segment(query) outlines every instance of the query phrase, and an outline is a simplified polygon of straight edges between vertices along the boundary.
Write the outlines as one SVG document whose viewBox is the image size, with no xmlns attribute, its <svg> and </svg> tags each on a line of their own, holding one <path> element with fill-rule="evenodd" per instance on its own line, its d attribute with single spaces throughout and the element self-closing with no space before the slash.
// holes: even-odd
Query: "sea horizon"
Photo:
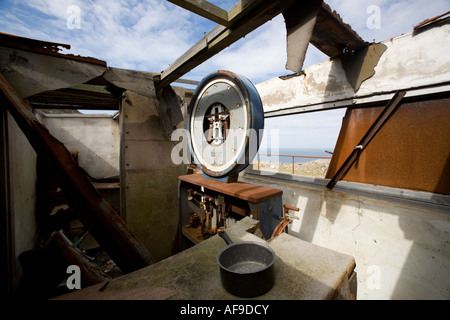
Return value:
<svg viewBox="0 0 450 320">
<path fill-rule="evenodd" d="M 295 163 L 303 163 L 320 159 L 315 157 L 330 157 L 333 155 L 328 152 L 333 152 L 333 148 L 305 148 L 291 147 L 289 148 L 279 148 L 278 150 L 270 149 L 272 150 L 261 149 L 257 152 L 260 156 L 260 161 L 271 162 L 292 163 L 292 157 L 278 156 L 265 156 L 264 154 L 282 155 L 286 155 L 307 156 L 311 158 L 303 158 L 295 157 L 294 160 Z M 256 155 L 253 161 L 258 161 L 258 156 Z"/>
</svg>

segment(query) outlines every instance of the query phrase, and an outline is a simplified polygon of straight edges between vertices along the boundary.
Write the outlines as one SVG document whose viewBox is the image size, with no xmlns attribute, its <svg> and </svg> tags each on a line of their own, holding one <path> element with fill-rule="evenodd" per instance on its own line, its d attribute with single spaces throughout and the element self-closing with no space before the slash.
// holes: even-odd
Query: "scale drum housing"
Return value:
<svg viewBox="0 0 450 320">
<path fill-rule="evenodd" d="M 205 177 L 227 182 L 235 181 L 240 171 L 246 168 L 257 153 L 262 136 L 264 125 L 264 119 L 262 103 L 259 95 L 255 87 L 250 80 L 229 71 L 220 70 L 206 76 L 197 87 L 189 105 L 187 127 L 190 137 L 190 150 L 195 162 L 201 169 Z"/>
</svg>

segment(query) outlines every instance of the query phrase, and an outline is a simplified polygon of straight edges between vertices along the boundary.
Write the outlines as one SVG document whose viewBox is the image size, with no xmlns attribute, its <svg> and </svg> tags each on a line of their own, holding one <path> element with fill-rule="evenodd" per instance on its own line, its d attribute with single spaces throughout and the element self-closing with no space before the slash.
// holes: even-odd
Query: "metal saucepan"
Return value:
<svg viewBox="0 0 450 320">
<path fill-rule="evenodd" d="M 225 240 L 227 246 L 220 250 L 217 256 L 217 261 L 219 265 L 222 284 L 227 291 L 237 296 L 244 297 L 255 297 L 264 294 L 272 288 L 275 280 L 274 263 L 276 256 L 272 248 L 264 243 L 248 241 L 233 243 L 225 231 L 218 231 L 219 236 Z"/>
</svg>

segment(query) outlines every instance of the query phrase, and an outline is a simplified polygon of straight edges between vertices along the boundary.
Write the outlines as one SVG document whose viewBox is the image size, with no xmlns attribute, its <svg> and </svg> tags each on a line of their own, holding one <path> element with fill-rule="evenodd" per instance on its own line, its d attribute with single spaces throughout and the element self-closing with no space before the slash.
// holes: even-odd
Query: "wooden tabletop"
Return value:
<svg viewBox="0 0 450 320">
<path fill-rule="evenodd" d="M 236 197 L 249 202 L 256 203 L 262 202 L 275 197 L 282 195 L 283 191 L 278 189 L 246 183 L 240 182 L 232 182 L 228 183 L 204 177 L 203 174 L 190 174 L 177 177 L 179 180 L 203 187 L 211 190 L 231 196 Z"/>
</svg>

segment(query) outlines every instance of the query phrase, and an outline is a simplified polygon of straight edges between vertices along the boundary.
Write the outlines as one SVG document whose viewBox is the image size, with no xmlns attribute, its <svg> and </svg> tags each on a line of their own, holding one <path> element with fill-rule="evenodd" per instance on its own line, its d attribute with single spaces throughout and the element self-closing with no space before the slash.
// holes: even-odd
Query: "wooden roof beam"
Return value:
<svg viewBox="0 0 450 320">
<path fill-rule="evenodd" d="M 207 1 L 203 0 L 167 0 L 170 2 L 192 12 L 212 21 L 224 26 L 228 27 L 230 24 L 228 20 L 228 12 L 225 10 Z"/>
<path fill-rule="evenodd" d="M 190 49 L 167 68 L 158 76 L 155 77 L 155 88 L 159 91 L 222 50 L 229 46 L 266 22 L 270 20 L 285 10 L 293 4 L 296 0 L 280 0 L 276 1 L 270 0 L 242 0 L 229 10 L 229 16 L 233 24 L 229 27 L 220 25 L 215 28 Z"/>
</svg>

